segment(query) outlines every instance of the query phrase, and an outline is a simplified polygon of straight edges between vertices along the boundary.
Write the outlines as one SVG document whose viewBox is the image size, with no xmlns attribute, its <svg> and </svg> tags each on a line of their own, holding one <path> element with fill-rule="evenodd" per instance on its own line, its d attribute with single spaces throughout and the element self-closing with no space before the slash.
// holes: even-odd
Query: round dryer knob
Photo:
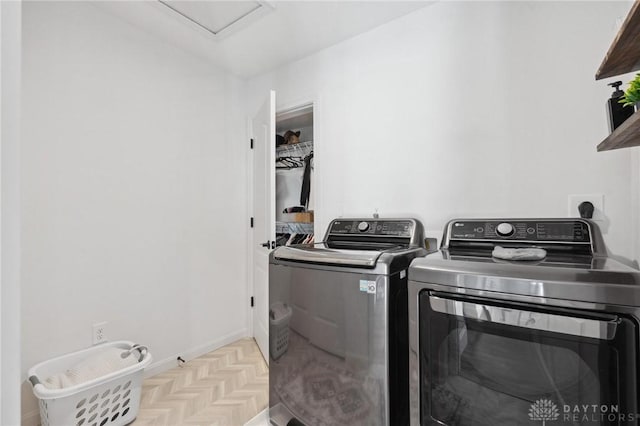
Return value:
<svg viewBox="0 0 640 426">
<path fill-rule="evenodd" d="M 358 224 L 358 229 L 360 232 L 364 232 L 368 230 L 370 226 L 368 222 L 363 221 Z"/>
<path fill-rule="evenodd" d="M 513 235 L 515 230 L 513 226 L 509 223 L 500 223 L 496 228 L 496 233 L 500 236 L 506 237 L 509 236 Z"/>
</svg>

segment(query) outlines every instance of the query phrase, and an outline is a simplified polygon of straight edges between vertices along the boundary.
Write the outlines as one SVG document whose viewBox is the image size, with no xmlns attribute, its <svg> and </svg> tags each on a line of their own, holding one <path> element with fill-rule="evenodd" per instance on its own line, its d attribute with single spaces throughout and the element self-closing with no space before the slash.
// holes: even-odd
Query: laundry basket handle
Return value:
<svg viewBox="0 0 640 426">
<path fill-rule="evenodd" d="M 31 383 L 33 387 L 34 387 L 39 384 L 41 384 L 41 383 L 38 378 L 34 375 L 33 375 L 28 378 L 28 379 Z"/>
<path fill-rule="evenodd" d="M 144 358 L 148 352 L 148 350 L 147 346 L 142 345 L 138 344 L 134 344 L 129 350 L 127 350 L 121 354 L 121 358 L 125 358 L 130 355 L 133 351 L 137 350 L 139 352 L 138 361 L 139 362 L 141 362 Z"/>
</svg>

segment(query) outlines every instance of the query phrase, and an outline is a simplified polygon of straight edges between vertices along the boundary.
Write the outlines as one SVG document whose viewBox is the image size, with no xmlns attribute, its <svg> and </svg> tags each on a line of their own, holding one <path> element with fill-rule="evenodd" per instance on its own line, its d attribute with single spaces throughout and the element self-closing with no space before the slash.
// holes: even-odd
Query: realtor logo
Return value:
<svg viewBox="0 0 640 426">
<path fill-rule="evenodd" d="M 546 421 L 554 421 L 558 419 L 560 413 L 556 404 L 550 400 L 546 399 L 540 399 L 531 404 L 529 411 L 529 416 L 530 420 L 535 421 L 542 421 L 542 425 L 545 426 Z"/>
</svg>

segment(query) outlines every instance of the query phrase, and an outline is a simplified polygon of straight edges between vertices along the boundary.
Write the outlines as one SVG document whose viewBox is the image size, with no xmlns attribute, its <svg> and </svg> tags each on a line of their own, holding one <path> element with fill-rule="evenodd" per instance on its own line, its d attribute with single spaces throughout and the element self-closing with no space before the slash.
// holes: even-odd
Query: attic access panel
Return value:
<svg viewBox="0 0 640 426">
<path fill-rule="evenodd" d="M 181 0 L 158 0 L 160 4 L 166 7 L 183 19 L 205 31 L 216 38 L 220 38 L 226 36 L 235 31 L 245 28 L 257 19 L 263 16 L 274 8 L 274 7 L 265 1 L 203 1 Z"/>
</svg>

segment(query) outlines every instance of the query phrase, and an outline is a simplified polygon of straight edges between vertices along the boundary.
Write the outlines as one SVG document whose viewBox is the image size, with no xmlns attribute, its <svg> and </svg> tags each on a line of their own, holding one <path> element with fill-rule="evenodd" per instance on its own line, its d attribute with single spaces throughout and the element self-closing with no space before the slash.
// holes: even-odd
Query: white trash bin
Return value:
<svg viewBox="0 0 640 426">
<path fill-rule="evenodd" d="M 152 358 L 146 347 L 134 344 L 128 341 L 117 341 L 103 344 L 68 354 L 37 364 L 28 371 L 29 380 L 33 387 L 33 391 L 39 402 L 41 421 L 41 426 L 86 426 L 125 425 L 132 422 L 137 415 L 140 401 L 143 369 L 151 363 Z M 59 389 L 48 388 L 43 383 L 48 377 L 68 370 L 110 347 L 137 351 L 139 358 L 137 363 L 122 369 L 82 383 Z"/>
</svg>

